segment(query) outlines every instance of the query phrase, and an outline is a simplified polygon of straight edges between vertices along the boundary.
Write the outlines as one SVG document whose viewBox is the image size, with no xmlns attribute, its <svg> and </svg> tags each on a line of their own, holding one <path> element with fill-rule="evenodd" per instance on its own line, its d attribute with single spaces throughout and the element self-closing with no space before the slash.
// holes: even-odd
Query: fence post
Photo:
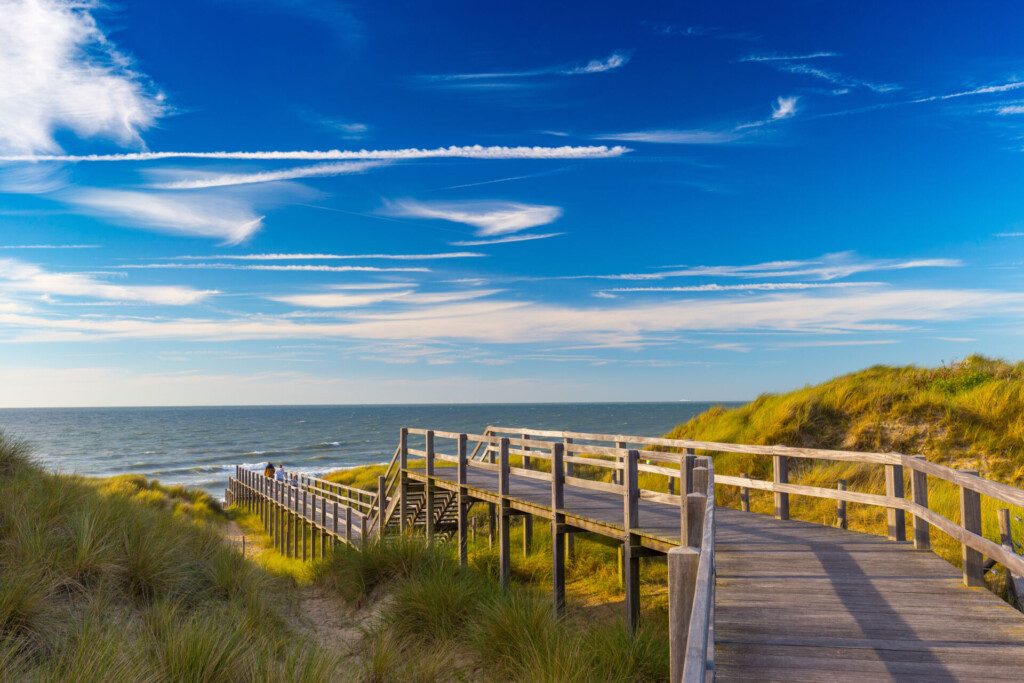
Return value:
<svg viewBox="0 0 1024 683">
<path fill-rule="evenodd" d="M 924 508 L 929 508 L 927 477 L 926 473 L 915 469 L 911 469 L 911 494 L 913 502 Z M 930 524 L 921 517 L 914 515 L 913 519 L 915 548 L 922 550 L 930 550 Z M 924 460 L 924 456 L 914 456 L 915 459 Z"/>
<path fill-rule="evenodd" d="M 467 483 L 468 468 L 467 447 L 467 437 L 466 433 L 459 433 L 457 445 L 457 455 L 458 459 L 457 474 L 458 491 L 457 495 L 458 517 L 458 552 L 460 566 L 464 568 L 468 566 L 468 531 L 467 526 L 469 505 Z"/>
<path fill-rule="evenodd" d="M 740 496 L 741 510 L 745 512 L 750 512 L 750 489 L 747 487 L 741 487 Z M 749 474 L 745 472 L 740 474 L 742 478 L 747 479 Z"/>
<path fill-rule="evenodd" d="M 508 503 L 510 470 L 509 459 L 509 440 L 507 436 L 500 439 L 499 454 L 499 499 L 498 510 L 499 554 L 500 566 L 499 577 L 502 590 L 507 590 L 510 584 L 511 570 L 510 564 L 509 511 Z"/>
<path fill-rule="evenodd" d="M 382 475 L 378 477 L 377 504 L 377 526 L 378 536 L 382 536 L 384 533 L 386 522 L 384 518 L 387 508 L 386 481 L 386 477 Z"/>
<path fill-rule="evenodd" d="M 575 553 L 575 534 L 570 530 L 566 528 L 565 535 L 565 552 L 567 560 L 574 557 Z M 566 437 L 563 442 L 564 446 L 563 451 L 563 455 L 571 455 L 570 445 L 574 443 L 573 437 Z M 564 462 L 564 476 L 574 476 L 574 463 Z M 621 484 L 621 474 L 619 481 Z"/>
<path fill-rule="evenodd" d="M 321 559 L 324 559 L 327 549 L 327 497 L 321 497 L 321 512 L 320 545 Z"/>
<path fill-rule="evenodd" d="M 360 548 L 365 549 L 369 541 L 368 536 L 368 519 L 366 515 L 360 513 Z"/>
<path fill-rule="evenodd" d="M 350 547 L 353 546 L 352 539 L 353 539 L 352 526 L 352 509 L 350 505 L 346 505 L 346 521 L 345 538 L 346 542 Z"/>
<path fill-rule="evenodd" d="M 961 526 L 967 531 L 981 536 L 981 515 L 980 494 L 976 491 L 961 485 L 960 490 Z M 983 569 L 983 555 L 969 546 L 965 543 L 961 543 L 964 584 L 968 586 L 984 586 Z M 978 472 L 974 470 L 959 470 L 963 474 L 976 477 Z"/>
<path fill-rule="evenodd" d="M 903 465 L 885 465 L 886 481 L 886 495 L 890 497 L 903 498 L 905 494 Z M 905 523 L 905 511 L 901 509 L 887 508 L 888 538 L 893 541 L 902 542 L 906 540 Z"/>
<path fill-rule="evenodd" d="M 685 545 L 681 545 L 670 549 L 667 555 L 669 595 L 670 680 L 674 682 L 682 681 L 682 675 L 689 629 L 689 624 L 696 587 L 696 580 L 699 562 L 699 552 Z"/>
<path fill-rule="evenodd" d="M 692 474 L 693 469 L 696 465 L 696 458 L 694 449 L 687 448 L 682 462 L 683 468 L 683 477 L 680 494 L 684 496 L 694 492 Z"/>
<path fill-rule="evenodd" d="M 836 505 L 837 523 L 838 527 L 842 529 L 848 529 L 847 504 L 846 500 L 841 499 L 837 499 Z M 847 491 L 847 481 L 844 479 L 840 479 L 837 484 L 837 489 L 841 492 Z"/>
<path fill-rule="evenodd" d="M 339 519 L 338 521 L 339 504 L 337 500 L 333 501 L 332 515 L 333 537 L 333 550 L 337 550 L 339 536 L 338 529 Z"/>
<path fill-rule="evenodd" d="M 681 540 L 689 547 L 700 548 L 703 536 L 703 531 L 709 475 L 707 467 L 698 466 L 692 470 L 692 483 L 695 490 L 686 496 L 687 515 L 686 532 L 686 538 Z"/>
<path fill-rule="evenodd" d="M 773 481 L 777 484 L 784 484 L 788 483 L 788 461 L 786 456 L 773 456 Z M 774 507 L 775 517 L 781 520 L 789 519 L 789 494 L 782 492 L 774 492 Z"/>
<path fill-rule="evenodd" d="M 434 535 L 434 499 L 435 495 L 433 479 L 434 475 L 435 463 L 434 430 L 428 430 L 425 435 L 425 450 L 426 454 L 425 471 L 426 478 L 425 487 L 425 531 L 428 544 L 433 543 Z"/>
<path fill-rule="evenodd" d="M 563 511 L 564 505 L 564 473 L 563 466 L 564 444 L 555 442 L 551 447 L 551 526 L 552 548 L 553 604 L 556 615 L 564 612 L 565 602 L 565 516 Z"/>
<path fill-rule="evenodd" d="M 407 470 L 408 448 L 408 428 L 402 427 L 400 431 L 399 452 L 399 484 L 400 482 L 399 495 L 400 500 L 399 507 L 399 520 L 400 532 L 404 533 L 406 531 L 408 510 L 408 487 Z"/>
<path fill-rule="evenodd" d="M 302 538 L 301 541 L 301 556 L 304 563 L 307 559 L 307 525 L 306 521 L 308 505 L 308 492 L 305 490 L 302 491 L 302 509 L 300 521 Z"/>
<path fill-rule="evenodd" d="M 639 539 L 632 531 L 639 526 L 639 502 L 638 465 L 639 455 L 637 450 L 628 450 L 624 465 L 623 474 L 624 479 L 623 562 L 625 597 L 625 616 L 630 633 L 634 633 L 638 625 L 640 608 L 640 584 Z"/>
</svg>

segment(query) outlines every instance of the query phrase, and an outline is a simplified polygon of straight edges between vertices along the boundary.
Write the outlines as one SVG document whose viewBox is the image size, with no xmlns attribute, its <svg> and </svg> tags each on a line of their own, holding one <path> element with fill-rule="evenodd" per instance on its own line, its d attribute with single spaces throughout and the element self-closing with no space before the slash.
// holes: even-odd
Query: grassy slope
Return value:
<svg viewBox="0 0 1024 683">
<path fill-rule="evenodd" d="M 950 467 L 978 469 L 983 476 L 1024 487 L 1024 363 L 1013 364 L 974 355 L 962 361 L 936 368 L 877 366 L 784 394 L 765 394 L 747 405 L 733 409 L 714 408 L 673 429 L 669 437 L 741 443 L 768 444 L 919 454 Z M 853 490 L 884 494 L 883 468 L 795 460 L 792 481 L 831 488 L 844 478 Z M 715 458 L 716 472 L 727 474 L 749 473 L 758 478 L 771 479 L 770 459 L 739 455 L 720 455 Z M 833 502 L 803 497 L 790 497 L 794 517 L 830 524 L 835 522 L 835 506 Z M 929 481 L 929 504 L 950 519 L 959 519 L 958 493 L 955 488 L 938 481 Z M 849 504 L 851 529 L 885 534 L 884 512 L 874 507 Z M 954 564 L 959 564 L 959 546 L 939 532 L 932 531 L 934 550 Z M 998 539 L 995 508 L 1007 506 L 983 497 L 984 531 L 989 538 Z M 771 507 L 770 494 L 751 492 L 753 509 L 769 514 Z M 737 492 L 723 489 L 719 497 L 727 504 L 737 505 Z M 1024 529 L 1017 523 L 1013 533 L 1018 540 L 1024 536 Z M 1024 516 L 1020 509 L 1010 510 L 1017 517 Z"/>
<path fill-rule="evenodd" d="M 297 647 L 288 620 L 290 581 L 273 576 L 239 555 L 222 537 L 224 517 L 217 504 L 203 493 L 159 485 L 131 475 L 101 480 L 45 473 L 30 462 L 23 447 L 0 436 L 0 630 L 0 680 L 167 681 L 335 680 L 336 658 L 313 647 Z"/>
</svg>

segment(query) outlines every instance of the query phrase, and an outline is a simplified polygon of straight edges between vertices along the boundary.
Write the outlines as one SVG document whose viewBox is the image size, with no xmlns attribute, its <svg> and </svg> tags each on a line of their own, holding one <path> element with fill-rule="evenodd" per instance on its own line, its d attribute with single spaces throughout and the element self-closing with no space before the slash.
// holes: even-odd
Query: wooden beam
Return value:
<svg viewBox="0 0 1024 683">
<path fill-rule="evenodd" d="M 563 461 L 564 445 L 556 442 L 551 447 L 551 513 L 553 604 L 555 614 L 559 615 L 564 611 L 565 603 L 565 516 L 562 511 L 564 507 L 564 465 Z"/>
<path fill-rule="evenodd" d="M 837 519 L 837 524 L 839 528 L 848 529 L 847 504 L 845 499 L 837 499 L 836 505 Z M 847 490 L 847 481 L 844 479 L 840 479 L 837 484 L 837 490 L 844 492 Z"/>
<path fill-rule="evenodd" d="M 741 510 L 745 512 L 750 512 L 750 491 L 749 487 L 741 487 L 740 492 L 740 496 Z M 742 473 L 741 478 L 747 478 L 747 473 Z"/>
<path fill-rule="evenodd" d="M 399 479 L 400 483 L 399 494 L 400 499 L 399 508 L 399 520 L 400 532 L 404 534 L 407 528 L 408 504 L 408 477 L 407 473 L 408 457 L 408 428 L 402 427 L 400 431 L 399 452 Z"/>
<path fill-rule="evenodd" d="M 434 438 L 434 431 L 428 430 L 425 434 L 426 451 L 425 476 L 426 474 L 425 489 L 425 531 L 428 544 L 433 543 L 435 530 L 434 525 L 434 481 L 433 483 L 435 461 Z"/>
<path fill-rule="evenodd" d="M 974 490 L 961 485 L 960 490 L 960 503 L 961 513 L 960 526 L 967 531 L 978 535 L 982 533 L 980 494 Z M 984 586 L 983 569 L 983 558 L 982 554 L 965 543 L 961 543 L 961 549 L 964 584 L 968 586 Z M 971 470 L 962 470 L 964 474 L 977 475 L 977 471 Z"/>
<path fill-rule="evenodd" d="M 639 545 L 639 539 L 633 531 L 639 527 L 639 506 L 638 465 L 639 455 L 637 450 L 629 450 L 624 463 L 623 476 L 623 496 L 624 514 L 623 525 L 625 534 L 623 541 L 623 563 L 625 598 L 625 616 L 628 630 L 633 634 L 638 626 L 640 611 L 640 559 L 634 548 Z"/>
<path fill-rule="evenodd" d="M 464 568 L 468 566 L 468 541 L 467 528 L 468 512 L 470 503 L 466 487 L 467 479 L 467 435 L 463 433 L 459 435 L 457 444 L 458 462 L 457 478 L 458 488 L 457 496 L 458 514 L 458 553 L 460 566 Z M 474 528 L 474 541 L 475 539 L 475 526 Z"/>
<path fill-rule="evenodd" d="M 699 551 L 686 546 L 680 546 L 669 550 L 667 557 L 668 573 L 669 607 L 670 681 L 682 681 L 682 674 L 687 642 L 699 560 Z"/>
<path fill-rule="evenodd" d="M 902 465 L 885 465 L 886 483 L 886 495 L 895 498 L 903 498 L 905 494 L 904 479 L 904 471 Z M 897 508 L 887 508 L 887 515 L 888 537 L 890 541 L 904 542 L 906 538 L 905 511 Z"/>
<path fill-rule="evenodd" d="M 786 456 L 776 455 L 773 458 L 773 481 L 778 484 L 783 484 L 788 483 L 788 461 Z M 774 509 L 775 517 L 781 520 L 789 519 L 789 494 L 781 492 L 774 492 Z"/>
<path fill-rule="evenodd" d="M 927 476 L 925 472 L 914 469 L 911 473 L 911 496 L 914 503 L 928 509 L 928 487 Z M 926 520 L 914 514 L 913 519 L 915 549 L 926 550 L 931 549 L 930 538 L 930 526 Z M 924 459 L 924 456 L 913 456 L 918 459 Z"/>
<path fill-rule="evenodd" d="M 502 438 L 499 447 L 499 472 L 498 483 L 500 500 L 498 511 L 499 533 L 499 578 L 501 589 L 507 591 L 510 584 L 511 575 L 510 556 L 509 521 L 510 521 L 508 504 L 509 486 L 509 438 Z"/>
</svg>

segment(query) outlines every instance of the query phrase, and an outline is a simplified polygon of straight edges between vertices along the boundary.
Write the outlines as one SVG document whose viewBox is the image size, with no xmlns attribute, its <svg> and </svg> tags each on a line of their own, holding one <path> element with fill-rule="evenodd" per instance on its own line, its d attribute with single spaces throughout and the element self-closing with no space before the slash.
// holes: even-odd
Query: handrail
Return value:
<svg viewBox="0 0 1024 683">
<path fill-rule="evenodd" d="M 684 652 L 684 662 L 681 680 L 685 683 L 704 683 L 709 669 L 713 668 L 714 656 L 714 606 L 716 566 L 715 559 L 715 479 L 712 461 L 709 457 L 706 461 L 708 483 L 706 490 L 698 562 Z"/>
</svg>

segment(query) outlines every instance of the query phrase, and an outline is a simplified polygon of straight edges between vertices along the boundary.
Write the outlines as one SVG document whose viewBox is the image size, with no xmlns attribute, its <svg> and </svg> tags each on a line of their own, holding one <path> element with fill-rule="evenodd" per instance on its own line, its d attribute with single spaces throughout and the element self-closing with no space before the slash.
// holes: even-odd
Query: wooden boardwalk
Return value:
<svg viewBox="0 0 1024 683">
<path fill-rule="evenodd" d="M 700 443 L 698 449 L 769 454 L 776 460 L 774 482 L 714 475 L 711 459 L 621 448 L 622 441 L 659 446 L 668 440 L 576 434 L 593 442 L 584 447 L 563 433 L 533 431 L 517 439 L 496 438 L 490 430 L 475 439 L 483 446 L 479 460 L 467 453 L 467 436 L 437 432 L 457 442 L 457 456 L 434 450 L 434 432 L 426 431 L 426 449 L 408 448 L 405 430 L 391 467 L 374 494 L 306 477 L 295 487 L 267 481 L 255 473 L 239 470 L 228 486 L 232 497 L 259 511 L 281 552 L 306 557 L 307 529 L 313 558 L 338 541 L 358 547 L 390 530 L 424 527 L 429 538 L 442 529 L 456 530 L 464 563 L 468 508 L 487 503 L 498 541 L 503 586 L 510 580 L 509 517 L 550 520 L 556 551 L 552 553 L 556 610 L 564 600 L 563 546 L 569 533 L 590 532 L 622 543 L 626 589 L 626 618 L 632 626 L 639 613 L 639 556 L 669 553 L 673 680 L 830 681 L 898 680 L 917 681 L 1024 680 L 1024 615 L 982 587 L 982 552 L 1018 572 L 1024 563 L 1005 536 L 1001 546 L 980 536 L 979 490 L 1018 506 L 1024 497 L 1018 490 L 897 454 L 866 454 Z M 885 496 L 788 484 L 786 457 L 858 460 L 886 466 L 890 490 Z M 790 493 L 885 506 L 890 515 L 890 539 L 787 519 Z M 716 484 L 775 491 L 777 518 L 713 506 Z M 924 473 L 962 486 L 962 524 L 953 523 L 928 508 Z M 957 569 L 929 551 L 932 525 L 963 542 L 964 570 Z M 612 468 L 617 484 L 579 477 L 572 465 Z M 640 487 L 636 470 L 668 476 L 668 493 Z M 911 469 L 913 501 L 904 500 L 903 468 Z M 913 515 L 914 543 L 905 542 L 906 511 Z M 546 461 L 560 476 L 532 467 L 527 460 Z M 427 459 L 422 470 L 405 464 L 409 455 Z M 523 467 L 508 464 L 517 447 Z M 616 449 L 594 445 L 602 439 L 616 441 Z"/>
</svg>

